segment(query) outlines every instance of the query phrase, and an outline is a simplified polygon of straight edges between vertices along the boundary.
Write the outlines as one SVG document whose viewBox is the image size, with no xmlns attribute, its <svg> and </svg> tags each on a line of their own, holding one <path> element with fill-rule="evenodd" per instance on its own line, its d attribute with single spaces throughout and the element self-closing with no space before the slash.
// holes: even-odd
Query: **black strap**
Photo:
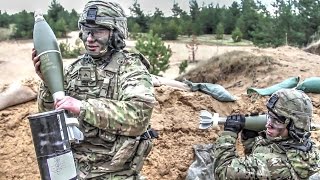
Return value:
<svg viewBox="0 0 320 180">
<path fill-rule="evenodd" d="M 153 129 L 151 129 L 153 128 L 149 129 L 140 136 L 142 141 L 143 140 L 158 138 L 159 137 L 157 132 Z"/>
<path fill-rule="evenodd" d="M 312 142 L 308 139 L 304 141 L 300 143 L 300 142 L 291 143 L 287 143 L 285 142 L 280 144 L 286 151 L 290 149 L 295 149 L 305 152 L 309 152 L 312 148 L 313 145 Z"/>
</svg>

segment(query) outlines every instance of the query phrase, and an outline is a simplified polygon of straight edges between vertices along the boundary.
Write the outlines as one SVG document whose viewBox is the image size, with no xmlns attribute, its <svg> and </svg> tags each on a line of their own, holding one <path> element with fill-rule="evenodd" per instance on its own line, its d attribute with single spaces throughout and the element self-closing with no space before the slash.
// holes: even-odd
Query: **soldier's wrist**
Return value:
<svg viewBox="0 0 320 180">
<path fill-rule="evenodd" d="M 83 120 L 85 117 L 87 102 L 84 100 L 81 101 L 79 116 L 79 119 Z"/>
</svg>

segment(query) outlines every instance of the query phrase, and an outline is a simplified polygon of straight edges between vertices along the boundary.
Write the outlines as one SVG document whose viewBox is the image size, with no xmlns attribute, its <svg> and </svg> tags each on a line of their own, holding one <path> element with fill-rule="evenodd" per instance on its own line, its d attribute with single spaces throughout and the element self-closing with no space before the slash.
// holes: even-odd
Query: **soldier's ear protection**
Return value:
<svg viewBox="0 0 320 180">
<path fill-rule="evenodd" d="M 121 33 L 120 34 L 118 30 L 114 29 L 112 32 L 112 34 L 110 38 L 111 38 L 110 41 L 112 47 L 117 50 L 123 49 L 125 47 L 125 43 L 123 35 Z"/>
</svg>

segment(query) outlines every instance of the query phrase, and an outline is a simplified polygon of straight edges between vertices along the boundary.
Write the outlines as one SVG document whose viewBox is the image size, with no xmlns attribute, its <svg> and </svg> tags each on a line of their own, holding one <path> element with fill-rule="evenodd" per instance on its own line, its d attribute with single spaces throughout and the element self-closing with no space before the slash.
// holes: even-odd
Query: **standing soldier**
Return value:
<svg viewBox="0 0 320 180">
<path fill-rule="evenodd" d="M 214 153 L 215 162 L 214 167 L 215 176 L 220 179 L 307 179 L 320 170 L 320 155 L 310 137 L 310 128 L 313 110 L 312 102 L 308 96 L 301 91 L 293 89 L 284 89 L 276 92 L 271 96 L 267 103 L 268 113 L 267 129 L 259 134 L 255 132 L 243 129 L 245 119 L 243 115 L 232 115 L 228 117 L 224 127 L 224 131 L 220 137 L 216 141 Z M 245 146 L 246 157 L 239 157 L 236 153 L 235 145 L 238 134 L 242 130 L 241 136 L 242 142 Z"/>
<path fill-rule="evenodd" d="M 102 0 L 96 0 L 87 2 L 79 19 L 78 24 L 80 31 L 79 35 L 86 49 L 86 53 L 67 68 L 64 73 L 64 85 L 66 96 L 55 103 L 45 83 L 41 83 L 38 99 L 39 111 L 43 112 L 55 109 L 66 109 L 70 115 L 78 117 L 80 129 L 84 135 L 84 140 L 77 144 L 72 144 L 72 149 L 75 159 L 79 179 L 139 179 L 144 160 L 151 150 L 152 145 L 151 138 L 156 137 L 156 133 L 148 128 L 150 119 L 155 101 L 151 77 L 147 69 L 148 64 L 141 54 L 132 54 L 123 50 L 128 32 L 127 27 L 127 20 L 123 10 L 119 4 Z M 34 49 L 32 55 L 35 69 L 40 78 L 43 79 L 40 70 L 40 61 Z"/>
</svg>

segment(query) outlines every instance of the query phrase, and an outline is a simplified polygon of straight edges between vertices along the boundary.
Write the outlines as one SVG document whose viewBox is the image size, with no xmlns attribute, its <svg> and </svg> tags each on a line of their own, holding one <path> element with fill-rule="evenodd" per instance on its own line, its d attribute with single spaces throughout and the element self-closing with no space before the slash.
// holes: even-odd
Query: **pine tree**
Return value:
<svg viewBox="0 0 320 180">
<path fill-rule="evenodd" d="M 243 35 L 240 29 L 241 28 L 236 27 L 234 31 L 232 33 L 232 38 L 234 42 L 240 42 L 242 39 Z"/>
<path fill-rule="evenodd" d="M 156 75 L 157 75 L 161 72 L 165 72 L 169 67 L 169 58 L 171 57 L 172 53 L 172 52 L 169 45 L 167 48 L 164 44 L 164 43 L 160 37 L 156 34 L 155 34 L 151 31 L 147 34 L 143 35 L 137 40 L 136 45 L 136 49 L 144 55 L 149 61 L 151 65 L 150 68 L 150 73 Z"/>
<path fill-rule="evenodd" d="M 220 23 L 217 25 L 216 32 L 216 39 L 223 39 L 224 31 L 224 27 L 222 23 Z"/>
</svg>

